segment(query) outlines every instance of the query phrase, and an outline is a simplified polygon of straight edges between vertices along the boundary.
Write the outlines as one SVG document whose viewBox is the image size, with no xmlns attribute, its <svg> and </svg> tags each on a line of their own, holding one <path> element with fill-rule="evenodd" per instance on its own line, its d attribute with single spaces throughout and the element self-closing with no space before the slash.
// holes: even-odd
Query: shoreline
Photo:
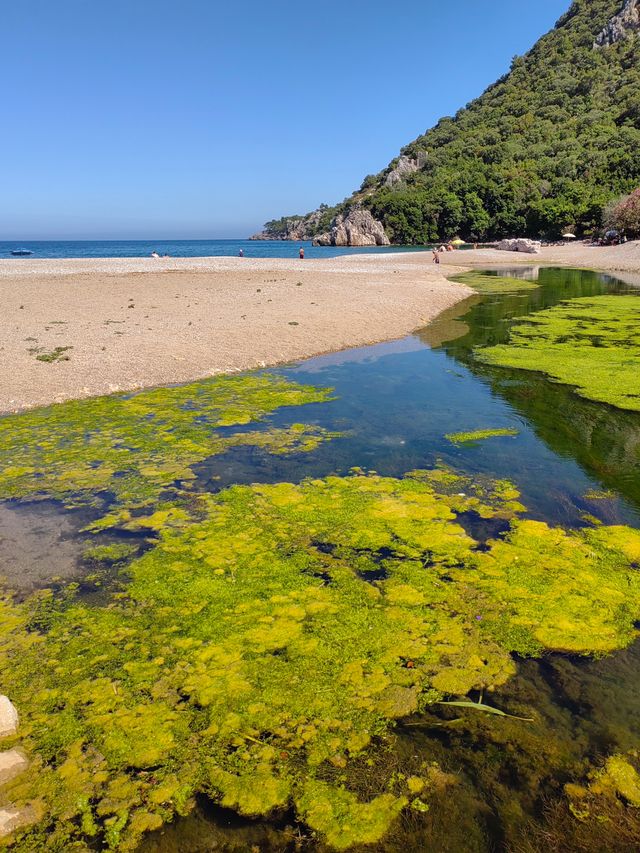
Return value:
<svg viewBox="0 0 640 853">
<path fill-rule="evenodd" d="M 44 259 L 0 260 L 0 296 L 4 308 L 0 320 L 0 358 L 5 367 L 0 376 L 0 415 L 68 400 L 198 380 L 221 374 L 281 365 L 302 359 L 402 338 L 436 319 L 439 315 L 476 292 L 447 278 L 478 267 L 563 266 L 607 272 L 640 286 L 640 241 L 617 247 L 592 248 L 579 245 L 546 248 L 536 256 L 482 249 L 443 254 L 440 266 L 433 265 L 430 253 L 388 253 L 340 256 L 329 259 L 180 258 Z M 38 360 L 38 356 L 50 357 L 60 347 L 59 361 Z"/>
<path fill-rule="evenodd" d="M 474 293 L 468 287 L 448 281 L 446 276 L 466 270 L 463 265 L 437 267 L 433 264 L 407 265 L 398 253 L 365 257 L 353 255 L 323 260 L 222 258 L 202 259 L 121 259 L 0 261 L 0 296 L 4 308 L 0 320 L 0 358 L 5 366 L 0 375 L 0 413 L 6 414 L 68 400 L 199 380 L 216 375 L 267 367 L 405 336 Z M 49 357 L 60 347 L 60 360 L 42 361 L 37 356 Z"/>
</svg>

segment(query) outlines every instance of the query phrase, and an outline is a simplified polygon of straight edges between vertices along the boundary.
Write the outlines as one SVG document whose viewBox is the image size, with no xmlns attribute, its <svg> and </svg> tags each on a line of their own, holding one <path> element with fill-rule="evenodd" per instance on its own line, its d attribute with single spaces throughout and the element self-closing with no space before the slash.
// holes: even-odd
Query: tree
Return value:
<svg viewBox="0 0 640 853">
<path fill-rule="evenodd" d="M 610 227 L 615 228 L 629 237 L 640 237 L 640 187 L 629 195 L 625 196 L 615 204 L 607 209 L 606 214 L 607 223 Z"/>
</svg>

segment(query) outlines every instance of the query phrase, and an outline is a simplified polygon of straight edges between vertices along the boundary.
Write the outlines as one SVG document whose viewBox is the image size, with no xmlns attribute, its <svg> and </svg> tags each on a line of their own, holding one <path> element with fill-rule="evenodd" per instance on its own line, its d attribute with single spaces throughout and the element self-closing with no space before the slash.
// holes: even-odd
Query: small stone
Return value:
<svg viewBox="0 0 640 853">
<path fill-rule="evenodd" d="M 6 837 L 19 828 L 34 822 L 36 818 L 34 812 L 30 809 L 18 809 L 14 807 L 7 807 L 0 810 L 0 838 Z"/>
<path fill-rule="evenodd" d="M 29 762 L 25 755 L 19 749 L 15 748 L 7 751 L 0 752 L 0 785 L 6 784 L 27 769 Z"/>
<path fill-rule="evenodd" d="M 6 695 L 0 695 L 0 738 L 7 737 L 16 733 L 18 728 L 18 714 L 14 706 Z"/>
</svg>

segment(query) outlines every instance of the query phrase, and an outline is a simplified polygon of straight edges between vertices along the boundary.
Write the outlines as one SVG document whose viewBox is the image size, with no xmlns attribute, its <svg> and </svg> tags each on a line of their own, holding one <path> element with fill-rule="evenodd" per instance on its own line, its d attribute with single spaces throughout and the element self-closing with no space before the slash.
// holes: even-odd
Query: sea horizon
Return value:
<svg viewBox="0 0 640 853">
<path fill-rule="evenodd" d="M 297 258 L 300 247 L 304 248 L 306 258 L 328 258 L 352 254 L 431 251 L 432 246 L 326 247 L 313 246 L 311 241 L 267 241 L 242 238 L 223 238 L 219 239 L 193 239 L 185 240 L 163 239 L 133 240 L 26 240 L 18 241 L 0 240 L 0 259 L 19 259 L 11 252 L 20 249 L 26 249 L 33 253 L 24 258 L 36 259 L 137 258 L 149 257 L 154 251 L 161 256 L 182 257 L 226 257 L 239 256 L 241 249 L 245 257 L 262 258 Z"/>
</svg>

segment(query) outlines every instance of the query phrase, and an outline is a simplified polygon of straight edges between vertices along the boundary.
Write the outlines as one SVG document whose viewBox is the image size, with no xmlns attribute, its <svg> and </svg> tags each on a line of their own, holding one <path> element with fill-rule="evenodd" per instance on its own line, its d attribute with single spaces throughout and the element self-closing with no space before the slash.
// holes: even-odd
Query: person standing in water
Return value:
<svg viewBox="0 0 640 853">
<path fill-rule="evenodd" d="M 239 256 L 240 258 L 244 257 L 244 251 L 241 247 L 239 251 Z"/>
<path fill-rule="evenodd" d="M 304 247 L 300 247 L 299 252 L 299 257 L 302 261 L 304 259 L 305 255 Z"/>
</svg>

